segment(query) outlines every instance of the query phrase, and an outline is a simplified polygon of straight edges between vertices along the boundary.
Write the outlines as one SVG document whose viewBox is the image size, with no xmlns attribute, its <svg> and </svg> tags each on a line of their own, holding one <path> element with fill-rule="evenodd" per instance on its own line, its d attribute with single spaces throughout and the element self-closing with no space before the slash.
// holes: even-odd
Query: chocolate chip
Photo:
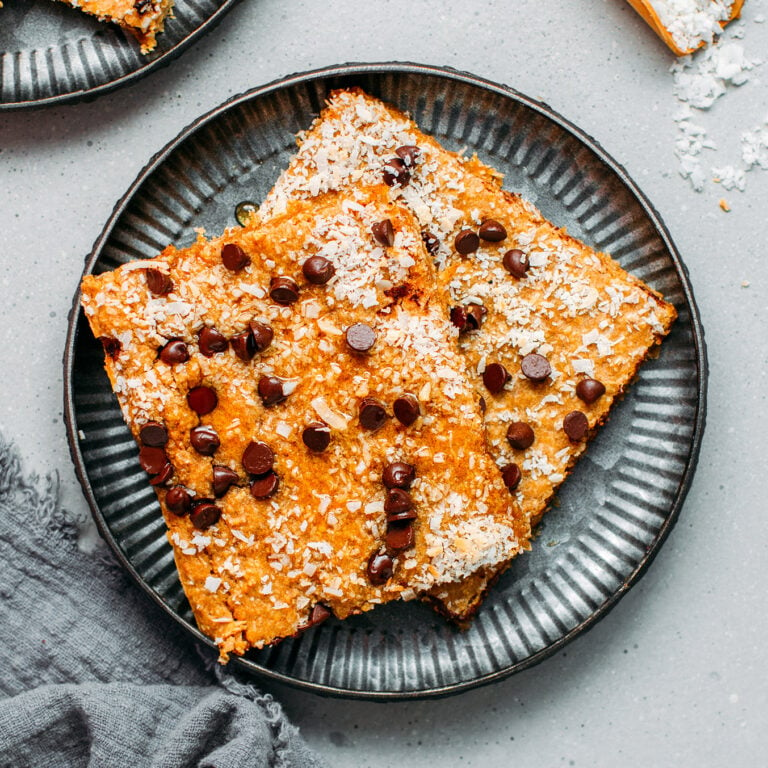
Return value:
<svg viewBox="0 0 768 768">
<path fill-rule="evenodd" d="M 603 383 L 593 378 L 586 378 L 579 381 L 575 390 L 578 397 L 587 404 L 592 404 L 605 394 L 606 389 Z"/>
<path fill-rule="evenodd" d="M 245 252 L 240 245 L 233 243 L 226 243 L 221 250 L 221 258 L 224 265 L 227 269 L 233 272 L 239 272 L 251 263 L 251 259 Z"/>
<path fill-rule="evenodd" d="M 466 314 L 467 330 L 478 330 L 481 326 L 487 314 L 487 310 L 485 306 L 476 304 L 467 305 Z"/>
<path fill-rule="evenodd" d="M 393 411 L 395 416 L 403 425 L 408 426 L 412 425 L 420 415 L 420 405 L 418 399 L 412 394 L 408 393 L 396 399 L 393 404 Z"/>
<path fill-rule="evenodd" d="M 270 281 L 270 297 L 277 303 L 285 306 L 293 304 L 298 300 L 299 294 L 299 288 L 295 281 L 288 277 L 280 276 L 276 277 L 272 277 Z"/>
<path fill-rule="evenodd" d="M 214 503 L 207 499 L 202 499 L 198 501 L 193 501 L 193 507 L 190 513 L 190 519 L 194 527 L 203 530 L 208 528 L 217 523 L 221 516 L 221 509 Z"/>
<path fill-rule="evenodd" d="M 305 260 L 302 266 L 302 272 L 306 280 L 313 285 L 324 285 L 334 276 L 336 269 L 330 260 L 320 255 L 314 255 Z"/>
<path fill-rule="evenodd" d="M 384 505 L 384 509 L 388 517 L 401 515 L 404 513 L 411 513 L 413 509 L 413 500 L 409 492 L 400 488 L 392 488 L 388 490 Z M 415 512 L 409 519 L 415 518 Z"/>
<path fill-rule="evenodd" d="M 158 422 L 151 421 L 144 424 L 140 429 L 139 436 L 142 443 L 147 446 L 160 447 L 166 445 L 168 438 L 168 432 L 164 425 Z"/>
<path fill-rule="evenodd" d="M 502 468 L 502 479 L 509 491 L 514 491 L 518 486 L 522 477 L 521 471 L 518 465 L 514 463 L 511 463 Z"/>
<path fill-rule="evenodd" d="M 169 489 L 165 496 L 165 503 L 167 508 L 173 513 L 178 516 L 183 516 L 189 513 L 192 507 L 192 497 L 189 491 L 182 486 L 178 485 Z"/>
<path fill-rule="evenodd" d="M 414 540 L 414 531 L 412 523 L 405 521 L 404 522 L 392 523 L 389 525 L 385 535 L 385 542 L 387 549 L 393 552 L 397 552 L 405 550 L 413 546 Z"/>
<path fill-rule="evenodd" d="M 375 586 L 379 586 L 384 584 L 393 576 L 394 570 L 394 566 L 392 558 L 387 554 L 383 552 L 374 552 L 368 560 L 367 569 L 367 574 L 370 582 Z"/>
<path fill-rule="evenodd" d="M 388 417 L 385 406 L 380 400 L 372 397 L 367 397 L 361 401 L 359 409 L 359 420 L 362 427 L 368 430 L 377 430 L 385 423 Z"/>
<path fill-rule="evenodd" d="M 187 345 L 182 339 L 171 339 L 162 348 L 159 356 L 162 361 L 168 365 L 174 365 L 184 363 L 188 361 L 190 357 Z"/>
<path fill-rule="evenodd" d="M 373 346 L 376 340 L 376 333 L 369 325 L 359 322 L 351 325 L 346 329 L 345 334 L 346 343 L 351 350 L 360 353 L 368 352 Z"/>
<path fill-rule="evenodd" d="M 453 325 L 459 329 L 460 334 L 467 331 L 467 313 L 465 307 L 459 306 L 453 306 L 450 311 L 450 319 Z"/>
<path fill-rule="evenodd" d="M 485 387 L 493 394 L 497 394 L 504 390 L 505 384 L 510 380 L 510 375 L 505 367 L 499 363 L 491 363 L 486 366 L 482 376 Z"/>
<path fill-rule="evenodd" d="M 255 475 L 263 475 L 272 470 L 274 463 L 275 457 L 273 452 L 269 445 L 261 441 L 252 441 L 246 448 L 242 457 L 242 463 L 245 470 L 249 473 Z"/>
<path fill-rule="evenodd" d="M 255 498 L 261 500 L 267 499 L 274 495 L 277 491 L 279 486 L 279 479 L 276 473 L 272 472 L 268 472 L 262 476 L 254 479 L 251 484 L 250 489 L 251 495 Z"/>
<path fill-rule="evenodd" d="M 194 412 L 201 416 L 209 413 L 215 409 L 218 403 L 218 398 L 216 392 L 211 388 L 201 385 L 190 390 L 187 395 L 187 400 L 190 407 Z"/>
<path fill-rule="evenodd" d="M 380 244 L 386 247 L 394 246 L 395 236 L 394 228 L 390 219 L 384 219 L 373 224 L 371 230 L 376 241 Z"/>
<path fill-rule="evenodd" d="M 530 266 L 527 255 L 522 251 L 518 249 L 511 249 L 504 254 L 502 263 L 506 270 L 513 276 L 519 279 L 524 278 Z"/>
<path fill-rule="evenodd" d="M 331 610 L 321 603 L 317 603 L 313 607 L 309 617 L 308 626 L 315 626 L 325 621 L 333 615 Z"/>
<path fill-rule="evenodd" d="M 142 468 L 150 475 L 158 475 L 168 462 L 168 458 L 163 448 L 150 446 L 141 446 L 139 453 L 139 462 Z"/>
<path fill-rule="evenodd" d="M 504 226 L 498 221 L 491 219 L 486 219 L 481 225 L 479 229 L 479 237 L 483 240 L 490 242 L 499 242 L 503 240 L 507 237 L 507 232 Z"/>
<path fill-rule="evenodd" d="M 329 446 L 331 437 L 330 428 L 325 424 L 321 422 L 312 422 L 302 431 L 302 439 L 306 447 L 315 452 L 322 452 Z"/>
<path fill-rule="evenodd" d="M 256 347 L 253 333 L 248 329 L 232 336 L 230 340 L 231 346 L 237 357 L 245 362 L 249 362 L 255 355 L 256 351 Z"/>
<path fill-rule="evenodd" d="M 212 456 L 220 446 L 220 439 L 215 429 L 209 425 L 200 425 L 190 429 L 190 441 L 194 449 L 202 455 L 208 456 Z"/>
<path fill-rule="evenodd" d="M 171 463 L 167 462 L 155 476 L 150 481 L 150 485 L 156 486 L 165 484 L 174 475 L 174 469 Z"/>
<path fill-rule="evenodd" d="M 541 382 L 547 379 L 551 373 L 551 366 L 547 359 L 543 356 L 537 353 L 529 353 L 522 358 L 521 365 L 522 373 L 530 380 L 536 382 Z"/>
<path fill-rule="evenodd" d="M 462 229 L 456 236 L 454 242 L 455 250 L 462 255 L 468 255 L 478 250 L 480 243 L 479 235 L 470 229 Z"/>
<path fill-rule="evenodd" d="M 287 395 L 284 390 L 284 381 L 277 376 L 265 376 L 260 377 L 258 384 L 258 392 L 264 406 L 267 407 L 283 402 L 287 399 Z"/>
<path fill-rule="evenodd" d="M 414 466 L 405 462 L 394 462 L 387 465 L 384 469 L 382 477 L 383 483 L 388 489 L 397 488 L 408 490 L 416 477 L 416 470 Z"/>
<path fill-rule="evenodd" d="M 430 255 L 434 256 L 438 253 L 440 246 L 440 239 L 428 231 L 422 231 L 421 236 L 426 249 Z"/>
<path fill-rule="evenodd" d="M 145 271 L 145 276 L 147 285 L 150 292 L 155 295 L 160 296 L 168 294 L 173 289 L 173 284 L 169 275 L 157 269 L 151 268 Z"/>
<path fill-rule="evenodd" d="M 273 339 L 274 335 L 272 327 L 268 324 L 257 321 L 250 321 L 249 326 L 256 348 L 256 352 L 260 353 L 269 347 Z"/>
<path fill-rule="evenodd" d="M 582 441 L 586 436 L 589 429 L 589 425 L 587 417 L 582 411 L 574 410 L 566 415 L 563 421 L 563 429 L 570 440 L 576 442 Z"/>
<path fill-rule="evenodd" d="M 510 423 L 507 430 L 506 436 L 509 443 L 513 448 L 520 450 L 524 450 L 530 447 L 533 443 L 535 439 L 535 433 L 528 423 L 518 421 Z"/>
<path fill-rule="evenodd" d="M 219 331 L 213 327 L 206 326 L 198 333 L 198 344 L 200 352 L 206 357 L 212 357 L 214 354 L 224 352 L 228 348 L 229 340 Z"/>
<path fill-rule="evenodd" d="M 102 336 L 98 338 L 101 341 L 105 354 L 113 360 L 116 360 L 122 348 L 122 345 L 120 341 L 112 337 Z"/>
<path fill-rule="evenodd" d="M 395 150 L 395 154 L 403 161 L 408 168 L 414 167 L 421 157 L 421 151 L 419 147 L 415 145 L 404 145 L 399 147 Z"/>
<path fill-rule="evenodd" d="M 410 181 L 410 173 L 406 164 L 401 158 L 397 157 L 388 160 L 384 165 L 382 169 L 384 183 L 391 187 L 397 184 L 402 187 L 407 186 Z"/>
<path fill-rule="evenodd" d="M 217 498 L 224 496 L 231 486 L 237 482 L 239 478 L 237 472 L 226 466 L 218 465 L 214 465 L 212 471 L 213 479 L 212 484 L 214 495 Z"/>
</svg>

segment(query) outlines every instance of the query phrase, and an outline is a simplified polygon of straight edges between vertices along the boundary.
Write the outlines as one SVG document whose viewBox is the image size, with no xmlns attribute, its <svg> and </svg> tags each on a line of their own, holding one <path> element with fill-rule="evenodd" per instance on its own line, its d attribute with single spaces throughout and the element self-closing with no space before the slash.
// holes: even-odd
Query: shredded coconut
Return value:
<svg viewBox="0 0 768 768">
<path fill-rule="evenodd" d="M 727 21 L 730 17 L 734 0 L 651 0 L 651 5 L 658 15 L 661 22 L 669 32 L 678 48 L 685 51 L 693 49 L 704 43 L 710 43 L 722 31 L 721 22 Z"/>
</svg>

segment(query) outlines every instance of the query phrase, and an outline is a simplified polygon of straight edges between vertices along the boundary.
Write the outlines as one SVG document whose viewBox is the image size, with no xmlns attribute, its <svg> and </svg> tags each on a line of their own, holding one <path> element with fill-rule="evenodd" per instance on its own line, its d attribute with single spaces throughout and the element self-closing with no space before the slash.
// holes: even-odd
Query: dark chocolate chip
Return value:
<svg viewBox="0 0 768 768">
<path fill-rule="evenodd" d="M 373 346 L 376 340 L 376 333 L 370 326 L 362 322 L 358 322 L 351 325 L 346 329 L 345 334 L 346 343 L 351 350 L 355 352 L 362 353 L 368 352 Z"/>
<path fill-rule="evenodd" d="M 421 151 L 419 147 L 415 145 L 404 145 L 399 147 L 395 150 L 395 154 L 403 161 L 408 168 L 414 167 L 421 157 Z"/>
<path fill-rule="evenodd" d="M 503 391 L 506 383 L 510 380 L 510 375 L 505 367 L 499 363 L 491 363 L 486 366 L 482 376 L 485 387 L 493 394 L 497 394 Z"/>
<path fill-rule="evenodd" d="M 270 498 L 277 492 L 279 485 L 279 479 L 276 473 L 270 471 L 263 475 L 254 479 L 250 486 L 250 491 L 252 496 L 257 499 L 262 500 Z"/>
<path fill-rule="evenodd" d="M 414 531 L 412 523 L 405 521 L 390 524 L 385 535 L 385 542 L 387 549 L 393 552 L 398 552 L 408 549 L 413 546 L 414 540 Z"/>
<path fill-rule="evenodd" d="M 253 337 L 257 352 L 260 353 L 269 347 L 273 339 L 274 335 L 272 327 L 268 324 L 257 321 L 253 321 L 248 324 Z"/>
<path fill-rule="evenodd" d="M 551 375 L 551 366 L 547 359 L 543 356 L 537 353 L 531 353 L 524 356 L 521 362 L 521 369 L 523 374 L 532 381 L 537 382 L 543 382 Z"/>
<path fill-rule="evenodd" d="M 335 267 L 329 259 L 319 255 L 314 255 L 305 260 L 302 266 L 302 272 L 306 280 L 313 285 L 324 285 L 335 275 Z"/>
<path fill-rule="evenodd" d="M 384 505 L 384 510 L 388 516 L 401 514 L 413 510 L 413 499 L 408 491 L 396 487 L 388 490 Z"/>
<path fill-rule="evenodd" d="M 152 294 L 159 296 L 166 295 L 172 290 L 173 286 L 172 281 L 169 275 L 157 269 L 151 268 L 145 271 L 146 282 L 149 290 Z"/>
<path fill-rule="evenodd" d="M 397 185 L 402 187 L 407 186 L 410 181 L 410 173 L 406 164 L 401 158 L 397 157 L 388 160 L 384 165 L 382 169 L 384 183 L 391 187 Z"/>
<path fill-rule="evenodd" d="M 105 354 L 113 360 L 116 360 L 122 348 L 122 345 L 120 341 L 112 337 L 104 336 L 99 337 L 102 344 Z"/>
<path fill-rule="evenodd" d="M 521 470 L 516 463 L 511 463 L 502 468 L 502 479 L 509 491 L 514 491 L 518 486 L 522 478 Z"/>
<path fill-rule="evenodd" d="M 528 423 L 518 421 L 510 423 L 507 430 L 506 436 L 509 443 L 513 448 L 520 450 L 524 450 L 530 447 L 533 443 L 535 439 L 535 433 Z"/>
<path fill-rule="evenodd" d="M 414 466 L 405 462 L 394 462 L 387 465 L 384 469 L 382 477 L 383 484 L 389 489 L 398 488 L 407 490 L 411 487 L 416 475 L 416 470 Z"/>
<path fill-rule="evenodd" d="M 235 206 L 235 217 L 238 223 L 239 224 L 244 227 L 248 224 L 251 218 L 258 210 L 258 206 L 255 202 L 249 201 L 242 201 Z"/>
<path fill-rule="evenodd" d="M 263 376 L 259 378 L 258 387 L 258 392 L 264 406 L 267 407 L 283 402 L 287 399 L 284 389 L 285 382 L 277 376 Z"/>
<path fill-rule="evenodd" d="M 237 357 L 245 362 L 249 362 L 256 354 L 256 346 L 253 334 L 250 329 L 239 333 L 232 336 L 230 340 L 231 346 Z"/>
<path fill-rule="evenodd" d="M 422 231 L 421 236 L 426 249 L 430 255 L 434 256 L 438 253 L 440 246 L 440 239 L 428 231 Z"/>
<path fill-rule="evenodd" d="M 465 307 L 459 306 L 453 306 L 450 311 L 450 319 L 453 325 L 459 329 L 460 334 L 467 331 L 467 313 Z"/>
<path fill-rule="evenodd" d="M 182 486 L 178 485 L 169 489 L 165 496 L 165 503 L 167 508 L 173 513 L 178 516 L 183 516 L 189 513 L 192 507 L 192 497 L 189 491 Z"/>
<path fill-rule="evenodd" d="M 479 229 L 479 237 L 483 240 L 490 242 L 499 242 L 503 240 L 507 237 L 507 232 L 504 226 L 498 221 L 491 219 L 486 219 L 481 225 Z"/>
<path fill-rule="evenodd" d="M 563 423 L 563 429 L 570 440 L 576 442 L 582 441 L 587 435 L 589 429 L 589 425 L 587 417 L 582 411 L 574 410 L 565 416 Z"/>
<path fill-rule="evenodd" d="M 386 421 L 389 417 L 386 411 L 385 405 L 378 399 L 371 397 L 367 397 L 361 401 L 359 409 L 359 420 L 362 427 L 368 430 L 375 430 L 380 428 Z"/>
<path fill-rule="evenodd" d="M 174 473 L 174 469 L 171 463 L 167 462 L 157 474 L 150 481 L 150 485 L 154 486 L 163 485 L 168 482 Z"/>
<path fill-rule="evenodd" d="M 194 449 L 202 455 L 208 456 L 212 456 L 220 446 L 220 439 L 215 429 L 209 425 L 200 425 L 190 429 L 190 441 Z"/>
<path fill-rule="evenodd" d="M 270 278 L 270 297 L 277 303 L 285 306 L 293 304 L 298 300 L 299 294 L 299 288 L 295 281 L 288 277 L 280 276 Z"/>
<path fill-rule="evenodd" d="M 466 314 L 467 330 L 478 330 L 482 325 L 488 311 L 485 306 L 476 304 L 471 304 L 466 307 Z"/>
<path fill-rule="evenodd" d="M 190 390 L 187 395 L 187 400 L 190 407 L 194 412 L 201 416 L 209 413 L 215 409 L 218 403 L 218 398 L 216 393 L 212 388 L 200 385 Z"/>
<path fill-rule="evenodd" d="M 394 570 L 394 564 L 392 558 L 387 554 L 383 552 L 374 552 L 368 560 L 367 569 L 367 574 L 370 582 L 375 586 L 380 586 L 386 583 L 393 576 Z"/>
<path fill-rule="evenodd" d="M 579 381 L 576 387 L 576 394 L 581 400 L 587 404 L 592 404 L 605 394 L 606 389 L 603 383 L 593 378 L 586 378 Z"/>
<path fill-rule="evenodd" d="M 147 446 L 160 447 L 166 445 L 168 438 L 168 432 L 164 425 L 158 422 L 150 421 L 143 425 L 140 429 L 139 437 L 142 443 Z"/>
<path fill-rule="evenodd" d="M 325 424 L 321 422 L 312 422 L 302 431 L 302 439 L 306 447 L 315 452 L 322 452 L 329 446 L 331 437 L 330 428 Z"/>
<path fill-rule="evenodd" d="M 239 478 L 237 472 L 226 466 L 220 465 L 214 465 L 212 471 L 212 484 L 214 495 L 217 498 L 224 496 L 231 486 L 237 482 Z"/>
<path fill-rule="evenodd" d="M 511 249 L 504 254 L 503 259 L 503 265 L 508 272 L 513 276 L 519 279 L 524 278 L 530 266 L 527 255 L 519 249 Z"/>
<path fill-rule="evenodd" d="M 251 259 L 245 252 L 240 245 L 233 243 L 226 243 L 221 250 L 221 258 L 224 265 L 227 269 L 233 272 L 239 272 L 251 263 Z"/>
<path fill-rule="evenodd" d="M 221 508 L 209 500 L 205 499 L 195 503 L 193 501 L 193 507 L 190 513 L 190 519 L 194 527 L 203 530 L 208 528 L 217 523 L 221 516 Z"/>
<path fill-rule="evenodd" d="M 212 357 L 214 354 L 224 352 L 228 348 L 229 340 L 219 331 L 213 327 L 206 326 L 198 333 L 198 342 L 200 353 L 207 357 Z"/>
<path fill-rule="evenodd" d="M 332 616 L 332 611 L 327 607 L 320 603 L 318 603 L 313 606 L 309 619 L 308 626 L 315 626 L 323 622 Z"/>
<path fill-rule="evenodd" d="M 143 470 L 151 475 L 156 475 L 160 473 L 168 462 L 168 458 L 163 448 L 150 446 L 141 446 L 139 453 L 139 462 Z"/>
<path fill-rule="evenodd" d="M 246 448 L 242 457 L 242 463 L 244 468 L 248 473 L 256 475 L 263 475 L 272 470 L 274 463 L 275 457 L 273 452 L 269 445 L 261 441 L 252 441 Z"/>
<path fill-rule="evenodd" d="M 454 242 L 455 250 L 462 255 L 468 255 L 478 250 L 480 243 L 480 239 L 476 232 L 470 229 L 462 229 L 456 236 Z"/>
<path fill-rule="evenodd" d="M 371 230 L 376 241 L 380 244 L 386 247 L 394 246 L 395 236 L 394 228 L 390 219 L 384 219 L 373 224 Z"/>
<path fill-rule="evenodd" d="M 160 359 L 165 363 L 169 365 L 174 365 L 184 363 L 188 361 L 190 357 L 188 348 L 185 342 L 180 339 L 172 339 L 167 342 L 160 351 Z"/>
<path fill-rule="evenodd" d="M 394 400 L 393 407 L 393 411 L 395 416 L 403 425 L 408 426 L 412 425 L 420 415 L 420 405 L 418 399 L 412 394 L 408 393 Z"/>
</svg>

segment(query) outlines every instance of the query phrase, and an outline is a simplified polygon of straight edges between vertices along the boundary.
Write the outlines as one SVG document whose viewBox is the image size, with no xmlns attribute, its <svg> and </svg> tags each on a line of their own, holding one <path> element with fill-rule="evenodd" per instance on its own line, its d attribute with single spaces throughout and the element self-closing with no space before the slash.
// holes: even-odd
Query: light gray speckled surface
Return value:
<svg viewBox="0 0 768 768">
<path fill-rule="evenodd" d="M 243 0 L 217 28 L 173 64 L 128 88 L 88 103 L 37 111 L 0 114 L 0 429 L 18 442 L 31 469 L 60 472 L 66 505 L 88 514 L 71 467 L 62 417 L 61 360 L 69 308 L 86 256 L 114 205 L 149 158 L 197 116 L 242 90 L 294 72 L 342 62 L 399 60 L 451 66 L 503 83 L 544 101 L 596 138 L 630 173 L 662 215 L 688 267 L 706 332 L 710 363 L 708 423 L 697 474 L 677 526 L 646 576 L 605 620 L 553 659 L 499 684 L 443 700 L 386 705 L 325 699 L 270 685 L 308 740 L 336 766 L 504 766 L 513 764 L 547 766 L 762 766 L 768 754 L 764 577 L 768 570 L 763 483 L 767 443 L 768 297 L 767 227 L 768 172 L 749 173 L 746 193 L 724 192 L 712 183 L 698 195 L 678 176 L 673 154 L 676 102 L 668 69 L 673 57 L 621 0 L 517 0 L 513 2 L 387 2 Z M 712 165 L 736 161 L 740 131 L 758 124 L 768 115 L 768 75 L 758 67 L 751 83 L 727 95 L 702 119 L 720 146 Z M 768 50 L 768 26 L 752 20 L 767 9 L 759 0 L 746 0 L 744 47 L 755 58 Z M 730 214 L 717 207 L 723 195 L 732 204 Z"/>
</svg>

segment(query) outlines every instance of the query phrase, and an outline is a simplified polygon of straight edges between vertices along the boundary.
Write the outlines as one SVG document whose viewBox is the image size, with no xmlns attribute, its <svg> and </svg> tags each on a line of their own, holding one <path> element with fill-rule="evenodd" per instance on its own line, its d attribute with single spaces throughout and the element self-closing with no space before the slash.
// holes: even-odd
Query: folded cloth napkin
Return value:
<svg viewBox="0 0 768 768">
<path fill-rule="evenodd" d="M 17 452 L 0 435 L 0 767 L 61 768 L 100 767 L 225 768 L 247 766 L 290 768 L 322 766 L 271 696 L 219 669 L 208 649 L 201 649 L 133 584 L 105 547 L 92 555 L 77 549 L 78 527 L 59 506 L 56 478 L 24 477 Z"/>
</svg>

